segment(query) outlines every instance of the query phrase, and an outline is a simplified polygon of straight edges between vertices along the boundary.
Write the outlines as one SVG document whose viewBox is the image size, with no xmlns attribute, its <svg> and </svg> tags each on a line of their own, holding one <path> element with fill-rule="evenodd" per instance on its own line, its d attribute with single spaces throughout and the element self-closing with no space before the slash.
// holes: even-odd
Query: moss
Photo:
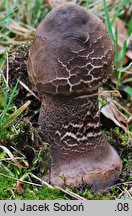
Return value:
<svg viewBox="0 0 132 216">
<path fill-rule="evenodd" d="M 123 179 L 123 181 L 128 181 L 132 180 L 132 169 L 131 171 L 132 163 L 132 143 L 131 139 L 129 139 L 128 135 L 124 131 L 117 127 L 118 128 L 111 129 L 111 130 L 106 132 L 108 140 L 111 145 L 115 147 L 119 154 L 122 160 L 122 166 L 123 164 L 121 175 L 121 179 Z"/>
<path fill-rule="evenodd" d="M 75 189 L 74 192 L 82 196 L 83 197 L 84 197 L 88 200 L 115 200 L 117 198 L 118 194 L 118 190 L 113 186 L 114 187 L 110 187 L 112 188 L 110 189 L 103 190 L 99 192 L 94 192 L 92 189 L 88 188 L 79 189 Z"/>
<path fill-rule="evenodd" d="M 132 144 L 131 140 L 129 140 L 128 134 L 123 131 L 123 130 L 118 127 L 115 128 L 110 130 L 111 131 L 106 131 L 107 138 L 109 143 L 114 147 L 115 147 L 121 157 L 122 158 L 127 159 L 130 155 L 132 151 Z"/>
<path fill-rule="evenodd" d="M 0 200 L 5 200 L 10 199 L 12 195 L 11 192 L 13 189 L 14 191 L 15 184 L 14 180 L 6 178 L 5 180 L 5 177 L 1 176 L 0 177 Z M 1 169 L 0 172 L 1 174 Z"/>
<path fill-rule="evenodd" d="M 70 197 L 64 194 L 58 190 L 56 189 L 51 189 L 47 187 L 40 188 L 35 186 L 36 187 L 32 187 L 31 185 L 26 184 L 24 185 L 25 191 L 26 192 L 22 195 L 18 195 L 17 191 L 16 190 L 16 180 L 14 180 L 11 178 L 7 178 L 3 176 L 0 176 L 0 183 L 1 181 L 0 188 L 0 200 L 5 200 L 9 199 L 14 200 L 12 199 L 19 200 L 48 200 L 65 199 L 70 199 Z M 0 173 L 7 175 L 7 173 L 1 169 L 0 168 Z"/>
</svg>

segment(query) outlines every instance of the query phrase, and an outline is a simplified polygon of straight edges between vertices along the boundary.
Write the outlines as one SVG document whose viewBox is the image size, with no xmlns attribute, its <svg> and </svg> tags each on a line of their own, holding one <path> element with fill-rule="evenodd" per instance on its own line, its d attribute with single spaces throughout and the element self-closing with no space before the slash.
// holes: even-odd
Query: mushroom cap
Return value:
<svg viewBox="0 0 132 216">
<path fill-rule="evenodd" d="M 28 71 L 31 82 L 38 91 L 53 94 L 57 94 L 68 95 L 74 93 L 79 93 L 88 92 L 97 89 L 101 84 L 107 80 L 112 71 L 113 62 L 114 56 L 114 48 L 107 31 L 104 23 L 96 16 L 92 14 L 85 9 L 79 6 L 71 4 L 66 4 L 52 10 L 40 24 L 37 29 L 35 35 L 32 46 L 30 47 L 28 61 Z"/>
</svg>

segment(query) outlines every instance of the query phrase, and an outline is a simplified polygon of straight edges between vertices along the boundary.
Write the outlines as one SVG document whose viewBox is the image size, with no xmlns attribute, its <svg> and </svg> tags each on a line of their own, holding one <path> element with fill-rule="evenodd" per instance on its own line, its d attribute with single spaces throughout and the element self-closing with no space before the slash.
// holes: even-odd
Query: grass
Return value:
<svg viewBox="0 0 132 216">
<path fill-rule="evenodd" d="M 1 76 L 1 84 L 2 88 L 1 99 L 0 108 L 2 112 L 1 111 L 0 120 L 0 138 L 2 142 L 4 138 L 5 139 L 6 136 L 10 125 L 13 121 L 14 124 L 16 118 L 27 108 L 30 103 L 30 101 L 28 101 L 22 106 L 18 109 L 12 104 L 12 102 L 17 93 L 18 80 L 12 91 L 11 90 L 7 83 L 5 84 Z M 11 111 L 15 109 L 15 110 L 12 114 Z"/>
<path fill-rule="evenodd" d="M 24 91 L 24 97 L 21 93 L 19 79 L 12 83 L 8 59 L 8 53 L 15 46 L 17 46 L 24 42 L 32 39 L 35 28 L 51 9 L 51 7 L 42 0 L 33 1 L 29 0 L 20 1 L 18 5 L 18 0 L 4 0 L 0 4 L 0 42 L 2 46 L 2 52 L 0 51 L 0 135 L 0 160 L 0 199 L 39 199 L 37 200 L 44 199 L 73 199 L 70 193 L 66 196 L 66 191 L 62 192 L 61 190 L 45 186 L 41 181 L 37 179 L 37 174 L 40 173 L 40 179 L 46 171 L 50 153 L 49 146 L 43 142 L 40 131 L 35 127 L 30 119 L 31 115 L 36 116 L 38 112 L 31 107 L 34 101 L 30 95 L 31 103 L 27 98 L 27 91 Z M 106 0 L 102 1 L 97 0 L 95 1 L 83 1 L 82 5 L 91 10 L 96 9 L 101 15 L 105 15 L 107 28 L 115 47 L 115 61 L 112 81 L 106 88 L 120 91 L 123 96 L 121 100 L 116 98 L 117 102 L 123 104 L 131 113 L 131 108 L 127 106 L 131 103 L 132 89 L 131 84 L 132 78 L 129 76 L 132 63 L 124 64 L 124 60 L 127 50 L 127 40 L 124 41 L 122 48 L 119 53 L 118 44 L 118 28 L 117 26 L 113 32 L 113 24 L 117 16 L 125 20 L 125 15 L 124 11 L 128 9 L 131 1 L 125 0 L 121 1 L 119 5 L 114 7 L 114 12 L 111 17 L 111 5 L 108 5 Z M 96 200 L 115 199 L 120 198 L 125 199 L 130 198 L 129 191 L 132 185 L 132 175 L 131 171 L 132 155 L 131 151 L 132 147 L 132 140 L 130 134 L 132 131 L 132 124 L 130 124 L 128 129 L 129 133 L 124 132 L 118 128 L 113 128 L 106 131 L 109 142 L 117 149 L 123 161 L 123 168 L 121 176 L 120 183 L 110 188 L 99 193 L 93 191 L 89 188 L 83 187 L 72 189 L 74 193 L 90 200 Z M 129 35 L 131 35 L 131 20 L 130 18 L 127 26 Z M 127 118 L 129 117 L 128 113 L 119 109 Z M 22 105 L 18 106 L 19 102 L 21 105 L 21 100 L 24 101 Z M 103 103 L 108 103 L 107 101 L 99 100 Z M 24 185 L 20 183 L 20 180 L 24 181 Z M 2 72 L 6 70 L 6 75 Z M 108 95 L 108 98 L 114 99 Z M 126 86 L 121 87 L 126 83 Z"/>
<path fill-rule="evenodd" d="M 123 72 L 127 72 L 126 68 L 123 67 L 124 63 L 125 54 L 126 54 L 127 45 L 127 41 L 125 40 L 123 44 L 122 50 L 121 50 L 119 54 L 118 45 L 118 26 L 116 26 L 115 32 L 113 32 L 113 28 L 112 26 L 117 16 L 119 16 L 120 12 L 123 8 L 125 6 L 131 3 L 130 2 L 130 1 L 123 0 L 120 4 L 118 8 L 113 16 L 112 21 L 110 19 L 108 9 L 106 2 L 106 0 L 104 0 L 104 8 L 106 19 L 106 23 L 109 35 L 113 42 L 115 47 L 115 70 L 117 74 L 117 82 L 116 87 L 117 91 L 121 82 L 121 77 Z M 132 65 L 132 63 L 131 63 L 126 67 L 131 67 Z M 119 64 L 120 62 L 120 66 L 118 66 Z"/>
<path fill-rule="evenodd" d="M 39 187 L 31 186 L 28 184 L 24 184 L 25 192 L 23 195 L 19 195 L 17 192 L 16 187 L 16 180 L 15 180 L 11 178 L 6 178 L 6 182 L 5 180 L 5 176 L 1 176 L 0 178 L 1 182 L 0 187 L 0 200 L 12 199 L 21 200 L 44 200 L 67 199 L 67 200 L 71 198 L 69 197 L 58 190 L 56 189 L 51 189 L 47 187 Z M 0 173 L 4 174 L 8 174 L 2 169 L 0 169 Z"/>
<path fill-rule="evenodd" d="M 37 187 L 33 185 L 33 186 L 29 184 L 24 184 L 24 188 L 25 192 L 24 193 L 20 195 L 18 192 L 18 187 L 16 190 L 16 180 L 10 177 L 11 178 L 6 178 L 4 177 L 6 176 L 1 176 L 1 180 L 2 184 L 0 186 L 0 200 L 8 199 L 23 200 L 53 200 L 58 199 L 69 200 L 69 199 L 73 200 L 75 198 L 62 192 L 57 189 L 52 189 L 46 186 L 42 186 Z M 88 188 L 82 189 L 76 189 L 72 190 L 77 194 L 80 195 L 85 198 L 89 200 L 111 200 L 116 199 L 119 194 L 120 190 L 121 189 L 113 186 L 109 191 L 105 191 L 96 193 L 92 191 L 92 190 Z M 0 174 L 4 174 L 5 175 L 7 173 L 1 169 L 0 170 Z"/>
</svg>

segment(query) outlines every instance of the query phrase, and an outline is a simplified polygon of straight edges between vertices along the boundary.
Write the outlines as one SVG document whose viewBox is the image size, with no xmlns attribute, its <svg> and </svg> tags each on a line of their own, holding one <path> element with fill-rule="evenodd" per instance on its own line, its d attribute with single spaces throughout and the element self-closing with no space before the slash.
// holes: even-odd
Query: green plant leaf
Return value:
<svg viewBox="0 0 132 216">
<path fill-rule="evenodd" d="M 132 96 L 132 87 L 128 86 L 123 90 L 130 96 Z"/>
</svg>

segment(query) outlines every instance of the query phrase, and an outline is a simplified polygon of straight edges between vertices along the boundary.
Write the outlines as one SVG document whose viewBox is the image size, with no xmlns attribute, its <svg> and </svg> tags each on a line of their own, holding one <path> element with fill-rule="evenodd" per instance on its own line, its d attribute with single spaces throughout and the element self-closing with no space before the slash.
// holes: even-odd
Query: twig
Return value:
<svg viewBox="0 0 132 216">
<path fill-rule="evenodd" d="M 7 192 L 11 192 L 13 199 L 15 199 L 15 195 L 12 189 L 6 189 L 3 191 Z"/>
<path fill-rule="evenodd" d="M 37 99 L 40 101 L 40 99 L 36 96 L 37 95 L 33 93 L 28 87 L 28 86 L 21 81 L 18 82 L 21 84 L 22 88 L 23 87 L 31 94 Z"/>
<path fill-rule="evenodd" d="M 73 192 L 68 190 L 64 190 L 63 188 L 57 186 L 53 186 L 49 184 L 43 180 L 31 173 L 29 174 L 34 178 L 38 180 L 43 184 L 49 187 L 49 188 L 56 189 L 57 189 L 66 194 L 70 196 L 75 199 L 80 200 L 87 200 L 83 197 L 82 197 L 79 195 Z"/>
<path fill-rule="evenodd" d="M 34 183 L 27 181 L 15 178 L 15 177 L 8 176 L 2 173 L 0 173 L 0 176 L 4 176 L 4 177 L 12 179 L 18 181 L 22 181 L 24 183 L 36 186 L 41 187 L 43 186 L 40 184 Z"/>
<path fill-rule="evenodd" d="M 118 199 L 120 199 L 121 197 L 124 193 L 124 191 L 123 191 L 119 194 Z"/>
<path fill-rule="evenodd" d="M 67 190 L 65 190 L 57 186 L 54 186 L 54 187 L 67 194 L 75 199 L 80 200 L 88 200 L 83 197 L 71 191 Z"/>
<path fill-rule="evenodd" d="M 0 159 L 0 161 L 9 161 L 13 159 L 11 158 L 2 158 L 4 159 Z M 22 157 L 14 157 L 14 159 L 19 160 L 24 160 L 26 158 Z"/>
<path fill-rule="evenodd" d="M 43 184 L 52 189 L 54 189 L 54 187 L 49 184 L 35 175 L 31 173 L 30 174 L 31 176 L 42 183 Z"/>
<path fill-rule="evenodd" d="M 3 73 L 1 73 L 1 74 L 6 85 L 7 85 L 6 79 Z"/>
<path fill-rule="evenodd" d="M 120 95 L 119 91 L 112 90 L 106 91 L 108 90 L 100 90 L 100 91 L 93 94 L 86 95 L 82 95 L 74 98 L 75 99 L 83 99 L 95 96 L 111 96 L 112 98 L 112 94 L 114 94 L 119 97 Z"/>
<path fill-rule="evenodd" d="M 19 43 L 17 42 L 13 39 L 8 36 L 3 34 L 3 33 L 0 32 L 0 40 L 2 38 L 1 42 L 0 43 L 3 44 L 20 44 L 20 41 Z M 8 40 L 6 41 L 2 40 L 4 39 Z"/>
<path fill-rule="evenodd" d="M 6 72 L 6 83 L 8 88 L 9 86 L 9 63 L 8 52 L 6 52 L 6 55 L 7 65 L 6 69 L 7 67 Z"/>
<path fill-rule="evenodd" d="M 126 182 L 122 183 L 125 185 L 130 184 L 132 184 L 132 181 L 128 181 L 130 182 Z"/>
<path fill-rule="evenodd" d="M 121 109 L 131 116 L 132 114 L 121 105 L 116 101 L 114 99 L 113 101 L 115 104 L 116 105 Z"/>
<path fill-rule="evenodd" d="M 132 197 L 128 190 L 124 187 L 122 187 L 123 189 L 127 194 L 131 199 Z"/>
<path fill-rule="evenodd" d="M 11 45 L 9 44 L 14 45 L 18 45 L 23 44 L 23 41 L 18 41 L 20 42 L 8 40 L 6 41 L 1 41 L 0 43 L 3 45 Z"/>
<path fill-rule="evenodd" d="M 4 169 L 7 173 L 9 173 L 10 176 L 14 176 L 13 172 L 6 166 L 0 161 L 0 167 Z"/>
<path fill-rule="evenodd" d="M 118 183 L 114 185 L 113 185 L 110 187 L 108 188 L 112 188 L 114 186 L 119 187 L 117 186 L 125 185 L 132 184 L 132 181 L 130 181 L 128 182 Z"/>
</svg>

